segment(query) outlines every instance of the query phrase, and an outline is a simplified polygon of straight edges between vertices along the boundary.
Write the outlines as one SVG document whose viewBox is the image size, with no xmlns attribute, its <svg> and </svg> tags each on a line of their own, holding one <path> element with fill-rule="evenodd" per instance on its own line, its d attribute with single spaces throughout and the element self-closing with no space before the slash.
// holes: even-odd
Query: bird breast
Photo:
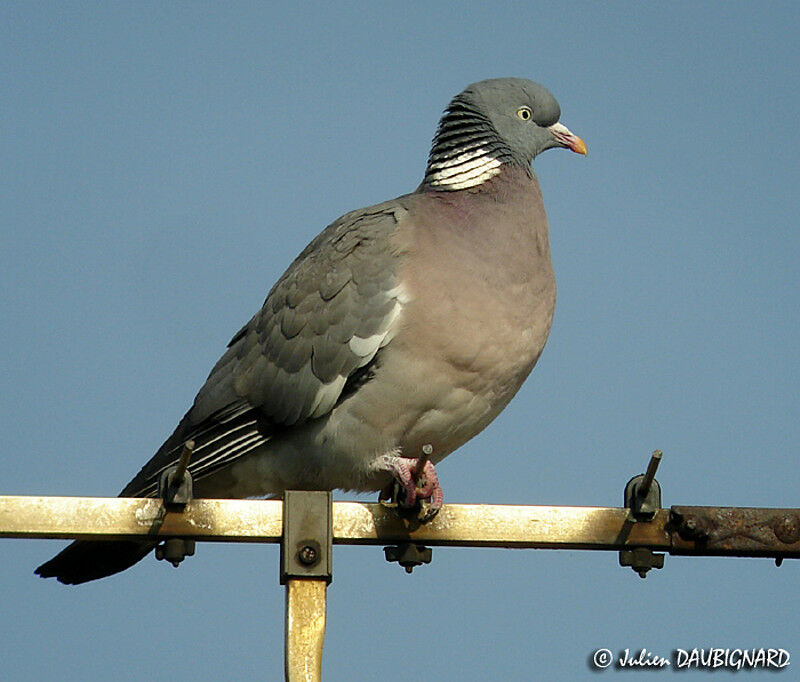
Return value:
<svg viewBox="0 0 800 682">
<path fill-rule="evenodd" d="M 435 194 L 421 198 L 434 203 L 427 215 L 436 217 L 422 225 L 401 225 L 397 236 L 403 256 L 400 277 L 408 297 L 400 322 L 403 330 L 392 340 L 393 356 L 399 361 L 395 381 L 407 383 L 402 393 L 417 406 L 417 417 L 404 434 L 403 450 L 414 450 L 431 441 L 441 458 L 480 431 L 506 406 L 534 366 L 546 342 L 553 317 L 555 301 L 555 283 L 549 249 L 547 222 L 537 184 L 503 202 L 488 200 L 475 202 L 443 201 Z"/>
</svg>

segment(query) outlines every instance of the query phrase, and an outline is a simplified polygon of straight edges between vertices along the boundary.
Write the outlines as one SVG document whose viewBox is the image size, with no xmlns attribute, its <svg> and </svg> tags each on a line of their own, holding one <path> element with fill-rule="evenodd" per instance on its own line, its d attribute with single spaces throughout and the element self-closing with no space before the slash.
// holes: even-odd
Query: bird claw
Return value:
<svg viewBox="0 0 800 682">
<path fill-rule="evenodd" d="M 433 519 L 442 507 L 443 501 L 443 491 L 438 481 L 438 477 L 433 464 L 427 460 L 420 475 L 416 475 L 417 459 L 392 456 L 387 459 L 387 469 L 392 473 L 394 480 L 379 493 L 379 501 L 388 506 L 395 506 L 402 510 L 417 510 L 415 516 L 420 522 L 424 523 Z"/>
</svg>

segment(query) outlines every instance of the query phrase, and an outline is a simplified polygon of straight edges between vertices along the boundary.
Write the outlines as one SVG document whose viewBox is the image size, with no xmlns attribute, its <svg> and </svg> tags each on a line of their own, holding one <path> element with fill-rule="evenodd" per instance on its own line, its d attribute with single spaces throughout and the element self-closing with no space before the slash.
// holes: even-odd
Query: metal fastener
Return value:
<svg viewBox="0 0 800 682">
<path fill-rule="evenodd" d="M 317 550 L 313 547 L 309 545 L 304 545 L 298 552 L 298 558 L 299 562 L 303 564 L 308 566 L 312 565 L 317 562 L 318 555 Z"/>
</svg>

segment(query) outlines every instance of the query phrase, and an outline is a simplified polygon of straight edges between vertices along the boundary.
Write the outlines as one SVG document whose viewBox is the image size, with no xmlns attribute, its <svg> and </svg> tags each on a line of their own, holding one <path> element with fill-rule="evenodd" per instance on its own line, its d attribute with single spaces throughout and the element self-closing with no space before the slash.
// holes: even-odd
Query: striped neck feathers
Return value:
<svg viewBox="0 0 800 682">
<path fill-rule="evenodd" d="M 456 97 L 449 105 L 440 122 L 430 152 L 424 182 L 426 186 L 439 191 L 454 191 L 479 186 L 500 173 L 504 164 L 516 160 L 511 150 L 498 134 L 489 119 L 464 98 Z"/>
</svg>

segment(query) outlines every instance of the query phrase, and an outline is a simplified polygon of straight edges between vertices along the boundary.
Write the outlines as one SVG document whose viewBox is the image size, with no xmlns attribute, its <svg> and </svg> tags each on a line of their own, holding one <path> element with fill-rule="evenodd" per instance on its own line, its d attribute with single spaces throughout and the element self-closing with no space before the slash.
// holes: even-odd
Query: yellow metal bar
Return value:
<svg viewBox="0 0 800 682">
<path fill-rule="evenodd" d="M 652 520 L 635 522 L 627 508 L 447 504 L 431 522 L 423 524 L 405 519 L 394 509 L 375 503 L 336 502 L 332 506 L 332 541 L 336 544 L 384 544 L 412 542 L 434 545 L 528 548 L 617 550 L 643 548 L 680 554 L 788 557 L 800 558 L 800 509 L 771 509 L 708 507 L 677 507 L 657 510 Z M 280 543 L 283 531 L 283 501 L 194 499 L 179 511 L 168 511 L 160 499 L 0 496 L 0 537 L 33 538 L 79 538 L 90 539 L 179 537 L 212 541 Z M 285 675 L 289 682 L 321 681 L 321 661 L 325 629 L 327 580 L 290 578 L 286 583 Z"/>
<path fill-rule="evenodd" d="M 654 523 L 633 524 L 625 508 L 515 505 L 446 504 L 433 520 L 423 525 L 411 525 L 400 517 L 395 510 L 378 504 L 333 503 L 333 524 L 334 544 L 378 544 L 411 540 L 429 545 L 519 548 L 610 549 L 628 545 L 645 546 L 668 549 L 670 540 L 665 528 L 670 510 L 661 510 Z"/>
<path fill-rule="evenodd" d="M 286 583 L 285 634 L 285 678 L 287 682 L 321 682 L 321 666 L 326 620 L 326 598 L 327 584 L 325 580 L 309 579 L 289 579 Z"/>
<path fill-rule="evenodd" d="M 638 546 L 683 555 L 764 556 L 800 559 L 800 509 L 701 507 L 679 507 L 658 510 L 652 520 L 633 522 L 626 508 L 447 504 L 431 522 L 421 525 L 402 519 L 395 510 L 378 503 L 337 502 L 333 504 L 333 544 L 397 544 L 410 541 L 433 546 L 465 546 L 529 548 L 619 550 Z M 166 511 L 160 499 L 0 496 L 0 537 L 89 539 L 181 537 L 210 541 L 279 543 L 282 535 L 282 501 L 269 500 L 228 500 L 196 499 L 189 502 L 183 511 Z"/>
<path fill-rule="evenodd" d="M 631 523 L 626 509 L 618 508 L 447 504 L 432 522 L 416 527 L 398 516 L 395 510 L 376 503 L 336 502 L 333 506 L 333 542 L 337 544 L 378 544 L 414 541 L 434 545 L 532 548 L 611 549 L 633 545 L 668 549 L 670 540 L 664 529 L 669 510 L 661 510 L 653 523 Z M 190 501 L 182 512 L 165 512 L 162 502 L 156 499 L 0 496 L 0 537 L 101 539 L 174 536 L 214 541 L 278 543 L 282 532 L 282 502 L 270 500 L 225 500 L 197 499 Z"/>
<path fill-rule="evenodd" d="M 146 536 L 176 536 L 208 540 L 248 542 L 279 542 L 282 532 L 282 501 L 225 500 L 199 499 L 191 500 L 181 512 L 166 512 L 162 500 L 149 498 L 117 498 L 0 496 L 0 537 L 78 538 L 91 539 L 130 538 Z"/>
</svg>

